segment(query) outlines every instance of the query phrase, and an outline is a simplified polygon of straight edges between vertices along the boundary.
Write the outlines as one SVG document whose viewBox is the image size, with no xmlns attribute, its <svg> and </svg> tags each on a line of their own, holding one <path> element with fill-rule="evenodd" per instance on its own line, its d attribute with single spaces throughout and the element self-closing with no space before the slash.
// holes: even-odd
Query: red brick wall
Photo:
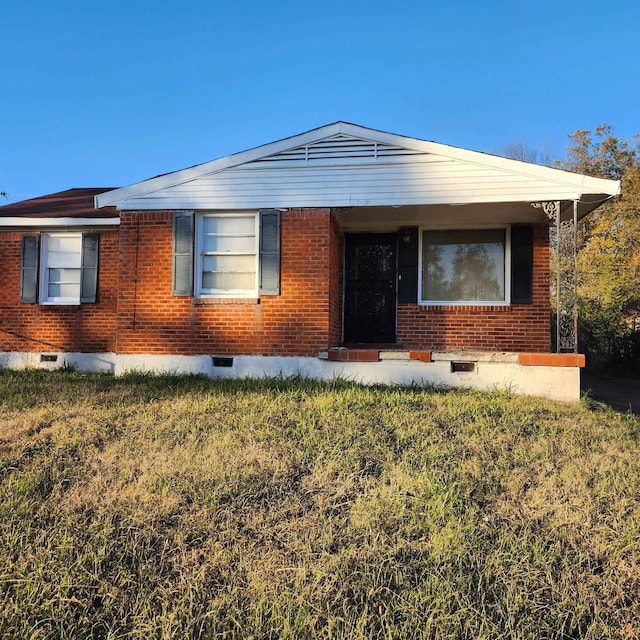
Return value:
<svg viewBox="0 0 640 640">
<path fill-rule="evenodd" d="M 263 296 L 258 300 L 200 300 L 189 297 L 175 297 L 171 296 L 172 212 L 128 212 L 121 215 L 121 251 L 120 264 L 121 294 L 118 306 L 118 334 L 117 351 L 121 353 L 192 354 L 238 355 L 242 354 L 297 355 L 317 356 L 319 350 L 329 346 L 330 320 L 330 287 L 333 257 L 336 251 L 332 243 L 330 209 L 299 209 L 282 212 L 281 224 L 281 296 Z"/>
<path fill-rule="evenodd" d="M 547 226 L 537 225 L 534 230 L 533 304 L 501 306 L 422 306 L 414 304 L 400 304 L 398 311 L 398 340 L 411 348 L 432 350 L 455 349 L 519 351 L 545 352 L 550 350 L 549 244 Z"/>
<path fill-rule="evenodd" d="M 172 240 L 172 212 L 123 212 L 120 230 L 95 229 L 100 233 L 100 266 L 97 303 L 77 305 L 42 305 L 19 303 L 21 232 L 0 232 L 0 271 L 3 275 L 3 296 L 0 305 L 0 351 L 43 351 L 200 354 L 207 353 L 225 355 L 251 354 L 316 356 L 319 350 L 339 344 L 342 332 L 342 278 L 343 246 L 339 225 L 331 217 L 329 209 L 296 209 L 282 213 L 281 296 L 264 296 L 258 300 L 205 300 L 171 296 Z M 465 348 L 483 350 L 548 351 L 550 347 L 549 255 L 547 226 L 538 226 L 534 233 L 534 278 L 533 304 L 487 307 L 398 305 L 398 341 L 413 349 Z"/>
<path fill-rule="evenodd" d="M 3 278 L 2 297 L 0 304 L 0 351 L 49 352 L 53 351 L 74 352 L 109 352 L 115 349 L 117 292 L 118 288 L 118 229 L 95 228 L 90 231 L 100 233 L 99 248 L 99 272 L 97 302 L 78 305 L 44 305 L 20 302 L 21 241 L 25 232 L 11 231 L 0 232 L 0 272 Z M 30 236 L 38 233 L 29 231 Z"/>
</svg>

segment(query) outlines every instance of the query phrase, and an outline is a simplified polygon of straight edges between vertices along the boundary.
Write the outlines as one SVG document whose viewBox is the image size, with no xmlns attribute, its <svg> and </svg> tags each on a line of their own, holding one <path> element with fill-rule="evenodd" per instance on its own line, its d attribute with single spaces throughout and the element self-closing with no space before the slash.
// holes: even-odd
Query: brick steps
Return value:
<svg viewBox="0 0 640 640">
<path fill-rule="evenodd" d="M 355 349 L 339 347 L 320 352 L 320 358 L 333 362 L 377 362 L 381 360 L 413 360 L 428 363 L 437 360 L 461 360 L 473 362 L 516 362 L 522 366 L 577 367 L 583 368 L 585 364 L 585 358 L 584 354 L 530 353 L 512 353 L 470 352 L 434 352 L 430 350 L 411 350 Z"/>
</svg>

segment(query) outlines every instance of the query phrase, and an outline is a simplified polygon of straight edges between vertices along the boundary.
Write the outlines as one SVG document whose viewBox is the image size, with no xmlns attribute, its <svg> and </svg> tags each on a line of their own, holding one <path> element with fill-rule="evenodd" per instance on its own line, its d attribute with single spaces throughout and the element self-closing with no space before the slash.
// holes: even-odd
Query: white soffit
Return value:
<svg viewBox="0 0 640 640">
<path fill-rule="evenodd" d="M 619 181 L 594 178 L 561 170 L 374 130 L 343 122 L 339 122 L 292 137 L 95 196 L 96 207 L 115 206 L 120 210 L 197 209 L 250 209 L 258 207 L 329 207 L 374 205 L 381 206 L 417 204 L 452 204 L 554 200 L 577 200 L 588 193 L 603 200 L 619 193 Z"/>
</svg>

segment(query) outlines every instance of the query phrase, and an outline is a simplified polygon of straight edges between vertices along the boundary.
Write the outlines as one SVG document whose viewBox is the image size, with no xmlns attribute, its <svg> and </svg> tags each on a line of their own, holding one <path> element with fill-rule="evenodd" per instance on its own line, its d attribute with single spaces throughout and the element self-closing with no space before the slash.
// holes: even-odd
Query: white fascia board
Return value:
<svg viewBox="0 0 640 640">
<path fill-rule="evenodd" d="M 137 183 L 129 186 L 99 194 L 95 198 L 95 207 L 118 206 L 128 199 L 142 196 L 184 183 L 206 175 L 218 172 L 291 149 L 339 134 L 343 134 L 361 138 L 374 142 L 396 146 L 488 167 L 495 168 L 515 174 L 539 178 L 560 184 L 574 186 L 582 193 L 602 193 L 613 196 L 620 194 L 620 181 L 595 178 L 562 170 L 450 146 L 371 129 L 344 122 L 338 122 L 300 134 L 215 160 Z"/>
<path fill-rule="evenodd" d="M 88 226 L 117 226 L 121 223 L 119 217 L 101 218 L 88 218 L 54 217 L 31 218 L 21 217 L 0 217 L 0 227 L 65 227 Z"/>
<path fill-rule="evenodd" d="M 367 137 L 373 141 L 391 145 L 404 147 L 414 150 L 499 169 L 517 174 L 540 178 L 558 183 L 579 187 L 582 193 L 596 193 L 614 196 L 620 194 L 620 181 L 608 179 L 590 177 L 585 175 L 494 155 L 481 152 L 468 150 L 439 143 L 406 137 L 395 134 L 372 130 L 348 123 L 339 123 L 341 133 L 361 137 Z"/>
</svg>

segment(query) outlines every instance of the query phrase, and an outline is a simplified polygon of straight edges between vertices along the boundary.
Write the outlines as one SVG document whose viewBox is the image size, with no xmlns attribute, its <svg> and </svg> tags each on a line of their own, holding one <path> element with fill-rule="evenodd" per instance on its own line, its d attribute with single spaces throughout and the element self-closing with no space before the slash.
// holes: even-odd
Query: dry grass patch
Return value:
<svg viewBox="0 0 640 640">
<path fill-rule="evenodd" d="M 593 406 L 572 406 L 502 394 L 367 387 L 339 381 L 329 384 L 300 381 L 214 381 L 198 378 L 132 376 L 122 379 L 66 373 L 1 373 L 0 379 L 0 637 L 15 638 L 631 638 L 640 636 L 640 421 Z"/>
</svg>

